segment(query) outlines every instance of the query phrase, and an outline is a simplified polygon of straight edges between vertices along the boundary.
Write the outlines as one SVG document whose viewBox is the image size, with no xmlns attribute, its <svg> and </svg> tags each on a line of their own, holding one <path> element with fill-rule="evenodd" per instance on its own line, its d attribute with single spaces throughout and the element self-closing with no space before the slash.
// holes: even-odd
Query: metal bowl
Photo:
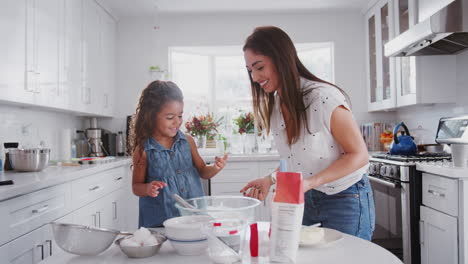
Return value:
<svg viewBox="0 0 468 264">
<path fill-rule="evenodd" d="M 121 245 L 122 240 L 127 238 L 131 236 L 129 236 L 120 238 L 115 241 L 115 244 L 118 245 L 122 252 L 130 258 L 143 258 L 150 257 L 158 253 L 162 245 L 166 240 L 167 238 L 163 235 L 159 233 L 152 231 L 151 231 L 153 236 L 157 239 L 158 243 L 154 245 L 136 247 L 126 246 Z"/>
<path fill-rule="evenodd" d="M 78 255 L 89 256 L 97 255 L 109 248 L 112 244 L 117 235 L 122 234 L 121 232 L 114 230 L 77 225 L 54 222 L 51 223 L 56 244 L 62 249 L 67 252 Z"/>
<path fill-rule="evenodd" d="M 10 149 L 8 153 L 11 164 L 14 170 L 22 172 L 33 172 L 40 171 L 46 167 L 49 161 L 50 153 L 50 149 L 32 148 L 34 149 Z"/>
</svg>

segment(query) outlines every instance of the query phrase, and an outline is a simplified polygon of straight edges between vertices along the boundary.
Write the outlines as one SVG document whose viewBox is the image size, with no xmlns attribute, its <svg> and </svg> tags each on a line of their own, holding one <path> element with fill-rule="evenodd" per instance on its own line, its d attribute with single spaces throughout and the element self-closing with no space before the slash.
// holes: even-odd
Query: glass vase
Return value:
<svg viewBox="0 0 468 264">
<path fill-rule="evenodd" d="M 197 148 L 201 148 L 202 149 L 206 148 L 206 135 L 197 135 L 196 138 L 196 142 Z"/>
<path fill-rule="evenodd" d="M 243 154 L 251 154 L 255 152 L 255 141 L 256 137 L 254 133 L 244 133 L 243 135 L 242 133 L 243 141 L 242 139 L 243 145 Z"/>
</svg>

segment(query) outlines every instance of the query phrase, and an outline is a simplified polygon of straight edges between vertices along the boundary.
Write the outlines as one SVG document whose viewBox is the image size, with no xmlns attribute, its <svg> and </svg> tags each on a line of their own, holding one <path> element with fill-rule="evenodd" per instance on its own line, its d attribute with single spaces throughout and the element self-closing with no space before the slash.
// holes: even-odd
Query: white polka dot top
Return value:
<svg viewBox="0 0 468 264">
<path fill-rule="evenodd" d="M 345 152 L 331 134 L 330 123 L 332 113 L 340 104 L 350 110 L 349 105 L 344 95 L 336 88 L 330 85 L 323 83 L 311 81 L 301 77 L 300 81 L 301 87 L 304 91 L 310 89 L 314 89 L 304 97 L 305 107 L 309 106 L 307 110 L 308 118 L 308 123 L 311 134 L 310 135 L 305 127 L 297 142 L 290 146 L 287 143 L 287 134 L 283 117 L 280 106 L 279 95 L 275 95 L 275 107 L 271 117 L 271 130 L 279 153 L 281 158 L 286 160 L 288 165 L 288 171 L 302 172 L 304 178 L 312 176 L 328 167 Z M 363 167 L 350 174 L 330 183 L 319 186 L 315 189 L 328 194 L 335 194 L 348 188 L 362 178 L 363 174 L 367 172 L 368 164 Z"/>
</svg>

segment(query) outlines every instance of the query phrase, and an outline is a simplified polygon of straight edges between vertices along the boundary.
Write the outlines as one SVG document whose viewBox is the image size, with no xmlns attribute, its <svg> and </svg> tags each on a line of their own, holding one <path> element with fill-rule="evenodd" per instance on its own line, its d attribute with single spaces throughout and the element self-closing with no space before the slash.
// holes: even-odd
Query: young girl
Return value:
<svg viewBox="0 0 468 264">
<path fill-rule="evenodd" d="M 132 186 L 134 194 L 140 197 L 139 202 L 139 227 L 159 227 L 167 219 L 180 215 L 175 205 L 171 194 L 177 194 L 186 199 L 204 196 L 200 178 L 209 179 L 216 175 L 225 166 L 227 155 L 221 158 L 216 156 L 214 165 L 207 166 L 199 154 L 193 138 L 189 135 L 182 133 L 179 129 L 182 124 L 183 105 L 183 96 L 181 90 L 173 82 L 153 81 L 142 92 L 137 109 L 132 130 L 131 140 L 133 156 L 133 181 Z"/>
</svg>

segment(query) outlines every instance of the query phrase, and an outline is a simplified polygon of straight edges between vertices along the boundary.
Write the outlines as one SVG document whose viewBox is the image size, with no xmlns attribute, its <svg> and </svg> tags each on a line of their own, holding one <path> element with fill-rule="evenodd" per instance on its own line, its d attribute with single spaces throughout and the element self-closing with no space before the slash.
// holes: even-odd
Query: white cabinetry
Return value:
<svg viewBox="0 0 468 264">
<path fill-rule="evenodd" d="M 72 223 L 118 230 L 129 230 L 126 225 L 126 202 L 131 194 L 125 185 L 129 180 L 128 170 L 124 165 L 78 179 L 74 181 L 47 188 L 0 202 L 0 259 L 0 263 L 17 264 L 35 264 L 61 250 L 54 242 L 52 227 L 49 223 L 53 221 L 67 223 Z"/>
<path fill-rule="evenodd" d="M 390 39 L 394 37 L 393 6 L 393 1 L 379 1 L 366 15 L 366 34 L 367 38 L 366 43 L 368 49 L 367 60 L 367 68 L 368 78 L 367 82 L 368 92 L 368 107 L 369 111 L 374 111 L 392 108 L 395 106 L 396 99 L 395 94 L 395 59 L 385 57 L 383 47 Z"/>
<path fill-rule="evenodd" d="M 93 0 L 7 0 L 2 2 L 2 7 L 0 11 L 0 34 L 9 37 L 4 38 L 0 44 L 0 100 L 6 102 L 17 103 L 71 111 L 82 114 L 102 116 L 112 116 L 113 111 L 115 43 L 115 21 Z"/>
<path fill-rule="evenodd" d="M 459 255 L 458 232 L 459 228 L 458 215 L 458 202 L 459 198 L 458 193 L 458 180 L 447 178 L 440 176 L 423 173 L 423 204 L 420 208 L 421 215 L 420 224 L 421 264 L 434 264 L 438 263 L 459 264 Z"/>
<path fill-rule="evenodd" d="M 25 103 L 33 103 L 33 93 L 28 91 L 25 85 L 26 37 L 25 20 L 26 22 L 26 0 L 6 0 L 2 2 L 2 8 L 0 8 L 0 35 L 4 37 L 0 43 L 0 100 Z"/>
<path fill-rule="evenodd" d="M 456 63 L 455 56 L 388 57 L 384 57 L 384 45 L 393 38 L 406 31 L 417 23 L 417 0 L 383 0 L 377 2 L 366 14 L 365 19 L 367 57 L 366 61 L 367 71 L 368 111 L 389 110 L 404 106 L 419 104 L 444 103 L 455 102 L 456 89 L 455 76 Z"/>
</svg>

